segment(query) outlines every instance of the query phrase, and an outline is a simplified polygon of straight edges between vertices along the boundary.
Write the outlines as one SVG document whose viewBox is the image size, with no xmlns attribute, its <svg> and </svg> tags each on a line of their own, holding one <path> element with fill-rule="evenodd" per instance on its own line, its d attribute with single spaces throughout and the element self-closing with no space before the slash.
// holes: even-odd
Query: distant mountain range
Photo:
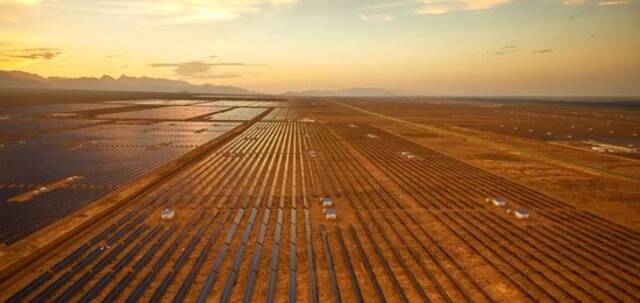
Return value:
<svg viewBox="0 0 640 303">
<path fill-rule="evenodd" d="M 351 88 L 343 90 L 311 90 L 296 92 L 287 92 L 283 95 L 292 96 L 317 97 L 389 97 L 398 96 L 398 93 L 393 91 L 383 89 L 373 88 Z"/>
<path fill-rule="evenodd" d="M 0 88 L 46 89 L 77 89 L 86 90 L 119 91 L 158 92 L 180 92 L 214 94 L 259 94 L 256 92 L 231 86 L 221 86 L 208 84 L 198 85 L 191 84 L 185 81 L 145 77 L 131 77 L 123 75 L 117 78 L 115 78 L 105 75 L 99 78 L 91 77 L 72 78 L 50 77 L 43 77 L 39 75 L 20 71 L 0 71 Z"/>
<path fill-rule="evenodd" d="M 45 89 L 74 89 L 81 90 L 114 91 L 157 92 L 182 92 L 204 94 L 261 94 L 257 92 L 232 86 L 224 86 L 208 84 L 195 85 L 185 81 L 146 77 L 131 77 L 124 75 L 116 78 L 106 75 L 98 78 L 94 77 L 67 78 L 59 77 L 44 77 L 36 74 L 20 71 L 0 71 L 0 88 Z M 398 96 L 398 92 L 375 88 L 351 88 L 342 90 L 322 90 L 292 91 L 281 94 L 287 96 L 312 97 L 389 97 Z"/>
</svg>

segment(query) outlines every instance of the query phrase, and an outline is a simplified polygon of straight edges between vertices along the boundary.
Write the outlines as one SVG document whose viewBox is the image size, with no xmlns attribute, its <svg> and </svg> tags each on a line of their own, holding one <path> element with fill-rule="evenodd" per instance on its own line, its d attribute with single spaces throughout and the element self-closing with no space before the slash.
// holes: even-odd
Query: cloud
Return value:
<svg viewBox="0 0 640 303">
<path fill-rule="evenodd" d="M 194 77 L 190 77 L 190 78 L 211 79 L 220 79 L 239 78 L 244 76 L 240 73 L 236 73 L 228 72 L 226 73 L 214 73 L 202 75 Z"/>
<path fill-rule="evenodd" d="M 264 66 L 264 64 L 250 64 L 238 62 L 206 62 L 198 60 L 178 63 L 153 63 L 149 66 L 163 68 L 173 68 L 174 73 L 178 76 L 190 78 L 199 78 L 203 79 L 210 78 L 230 78 L 241 77 L 241 74 L 228 72 L 224 73 L 211 73 L 212 69 L 223 67 L 247 67 Z"/>
<path fill-rule="evenodd" d="M 516 55 L 520 55 L 525 53 L 538 54 L 546 54 L 550 53 L 555 52 L 555 49 L 549 48 L 543 48 L 539 49 L 527 50 L 527 49 L 514 44 L 507 44 L 502 46 L 494 48 L 486 49 L 475 53 L 471 52 L 466 55 L 473 56 L 497 56 Z"/>
<path fill-rule="evenodd" d="M 0 21 L 11 22 L 13 23 L 22 20 L 26 16 L 39 8 L 39 6 L 44 5 L 43 1 L 39 0 L 0 0 Z"/>
<path fill-rule="evenodd" d="M 620 5 L 627 4 L 631 2 L 630 0 L 598 0 L 600 1 L 596 1 L 596 5 L 599 6 L 605 6 Z M 585 0 L 563 0 L 563 4 L 568 5 L 579 5 L 591 2 L 593 1 Z"/>
<path fill-rule="evenodd" d="M 44 2 L 41 0 L 0 0 L 0 5 L 5 6 L 36 6 L 41 4 Z"/>
<path fill-rule="evenodd" d="M 401 8 L 411 8 L 415 13 L 423 15 L 445 14 L 457 11 L 474 11 L 490 9 L 513 1 L 511 0 L 400 0 L 374 4 L 365 7 L 364 10 L 383 10 Z"/>
<path fill-rule="evenodd" d="M 491 9 L 516 1 L 514 0 L 398 0 L 396 1 L 386 1 L 369 5 L 361 9 L 364 11 L 372 11 L 389 10 L 403 8 L 408 8 L 421 15 L 431 15 L 446 14 L 458 11 L 478 11 Z M 599 6 L 606 6 L 628 4 L 632 0 L 598 0 L 594 3 Z M 579 5 L 595 1 L 593 0 L 555 0 L 565 5 Z M 541 1 L 548 1 L 546 0 L 538 0 Z"/>
<path fill-rule="evenodd" d="M 364 14 L 360 14 L 360 19 L 364 21 L 387 22 L 390 21 L 394 19 L 394 16 L 383 14 L 366 14 L 362 13 Z"/>
<path fill-rule="evenodd" d="M 493 52 L 493 55 L 499 56 L 514 53 L 517 51 L 518 47 L 516 45 L 508 44 L 510 45 L 505 45 L 503 46 L 499 49 Z"/>
<path fill-rule="evenodd" d="M 532 53 L 537 54 L 541 54 L 550 53 L 554 51 L 554 49 L 538 49 L 540 50 L 536 50 L 532 51 Z"/>
<path fill-rule="evenodd" d="M 403 0 L 405 1 L 400 1 L 388 2 L 373 4 L 368 6 L 364 8 L 365 10 L 386 9 L 392 8 L 401 7 L 413 6 L 420 2 L 420 0 Z"/>
<path fill-rule="evenodd" d="M 100 0 L 96 1 L 88 1 L 76 8 L 82 9 L 88 11 L 117 16 L 129 16 L 143 18 L 151 22 L 163 24 L 183 24 L 208 22 L 230 20 L 238 18 L 243 16 L 291 6 L 298 2 L 298 0 L 221 0 L 215 1 L 193 0 L 181 0 L 177 1 L 165 0 Z"/>
<path fill-rule="evenodd" d="M 596 4 L 599 6 L 606 6 L 617 5 L 621 5 L 630 3 L 630 1 L 628 0 L 610 0 L 606 1 L 600 1 Z"/>
<path fill-rule="evenodd" d="M 563 3 L 563 4 L 568 5 L 576 5 L 583 4 L 587 2 L 587 0 L 564 0 Z"/>
<path fill-rule="evenodd" d="M 6 57 L 27 59 L 34 60 L 49 60 L 53 59 L 57 57 L 62 53 L 60 50 L 53 48 L 25 48 L 23 49 L 12 49 L 3 51 L 2 55 Z"/>
<path fill-rule="evenodd" d="M 415 11 L 419 14 L 425 14 L 429 15 L 434 14 L 444 14 L 456 11 L 474 11 L 490 9 L 510 2 L 512 0 L 420 0 L 421 6 Z"/>
</svg>

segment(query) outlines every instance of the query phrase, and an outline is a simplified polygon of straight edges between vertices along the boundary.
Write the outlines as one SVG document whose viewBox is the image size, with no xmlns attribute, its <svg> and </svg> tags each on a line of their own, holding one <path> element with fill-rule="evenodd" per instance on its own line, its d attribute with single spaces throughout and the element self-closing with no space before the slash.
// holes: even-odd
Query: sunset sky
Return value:
<svg viewBox="0 0 640 303">
<path fill-rule="evenodd" d="M 640 95 L 640 0 L 427 0 L 355 1 L 339 0 L 231 0 L 212 1 L 94 0 L 0 0 L 0 70 L 23 70 L 47 76 L 146 76 L 185 80 L 194 83 L 207 83 L 236 86 L 268 93 L 313 89 L 342 89 L 352 87 L 373 87 L 394 90 L 408 94 L 449 95 Z"/>
</svg>

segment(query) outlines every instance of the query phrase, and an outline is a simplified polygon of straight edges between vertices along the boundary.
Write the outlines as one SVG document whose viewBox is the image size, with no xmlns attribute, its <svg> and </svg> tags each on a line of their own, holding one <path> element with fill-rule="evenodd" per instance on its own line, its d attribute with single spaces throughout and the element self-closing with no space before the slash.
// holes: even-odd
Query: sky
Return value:
<svg viewBox="0 0 640 303">
<path fill-rule="evenodd" d="M 441 95 L 593 95 L 640 96 L 640 0 L 632 0 L 262 0 L 174 1 L 156 0 L 0 0 L 0 70 L 17 70 L 60 77 L 145 76 L 183 80 L 198 84 L 231 85 L 267 93 L 320 89 L 344 89 L 354 87 L 372 87 L 391 90 L 405 94 Z"/>
</svg>

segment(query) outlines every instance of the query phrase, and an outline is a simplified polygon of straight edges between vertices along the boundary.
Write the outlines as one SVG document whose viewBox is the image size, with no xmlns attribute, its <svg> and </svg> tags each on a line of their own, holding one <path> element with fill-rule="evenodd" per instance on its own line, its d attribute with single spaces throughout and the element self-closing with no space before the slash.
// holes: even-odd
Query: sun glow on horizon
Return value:
<svg viewBox="0 0 640 303">
<path fill-rule="evenodd" d="M 199 84 L 231 85 L 269 93 L 313 89 L 342 89 L 352 87 L 373 87 L 389 89 L 409 94 L 500 94 L 545 95 L 549 94 L 640 95 L 640 69 L 640 5 L 638 1 L 584 0 L 536 0 L 532 1 L 498 0 L 437 1 L 427 0 L 403 1 L 235 0 L 206 1 L 202 0 L 167 1 L 135 0 L 86 1 L 64 0 L 0 0 L 0 70 L 23 70 L 45 76 L 77 77 L 111 75 L 146 76 L 182 80 Z"/>
</svg>

